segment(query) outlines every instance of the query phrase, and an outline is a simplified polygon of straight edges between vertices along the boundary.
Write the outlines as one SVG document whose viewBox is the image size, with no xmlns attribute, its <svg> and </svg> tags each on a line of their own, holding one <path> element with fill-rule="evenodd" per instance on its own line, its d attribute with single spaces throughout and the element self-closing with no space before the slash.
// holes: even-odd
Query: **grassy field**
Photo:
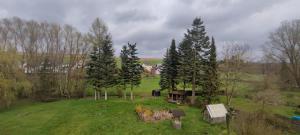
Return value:
<svg viewBox="0 0 300 135">
<path fill-rule="evenodd" d="M 134 88 L 134 93 L 136 97 L 134 102 L 110 96 L 108 101 L 95 101 L 91 99 L 66 100 L 48 103 L 41 103 L 24 101 L 20 101 L 10 109 L 0 110 L 0 135 L 17 135 L 22 134 L 27 135 L 36 134 L 40 135 L 53 134 L 57 135 L 72 134 L 131 134 L 203 134 L 216 135 L 225 134 L 225 125 L 211 125 L 204 121 L 203 120 L 201 112 L 199 108 L 192 107 L 185 105 L 179 105 L 167 103 L 164 96 L 157 98 L 151 98 L 151 90 L 159 88 L 159 79 L 158 75 L 153 77 L 144 77 L 139 87 Z M 179 108 L 184 110 L 186 115 L 183 119 L 183 130 L 174 130 L 171 125 L 171 121 L 163 121 L 155 123 L 145 123 L 139 120 L 134 110 L 136 105 L 142 105 L 154 109 L 164 109 Z M 246 97 L 246 95 L 251 94 L 255 88 L 254 83 L 262 81 L 263 75 L 245 74 L 236 92 L 236 96 L 232 99 L 232 106 L 237 109 L 249 112 L 255 111 L 261 107 L 261 104 Z M 282 97 L 285 103 L 275 106 L 267 105 L 265 109 L 272 114 L 277 114 L 288 117 L 295 115 L 296 105 L 299 105 L 300 92 L 286 91 L 281 91 Z M 221 96 L 221 102 L 225 103 L 225 97 Z M 129 95 L 129 89 L 127 91 Z"/>
<path fill-rule="evenodd" d="M 141 62 L 147 65 L 152 65 L 161 64 L 162 60 L 163 59 L 155 58 L 141 58 Z"/>
<path fill-rule="evenodd" d="M 48 103 L 37 103 L 24 105 L 20 105 L 4 111 L 0 112 L 0 131 L 1 135 L 34 135 L 32 134 L 41 135 L 53 134 L 58 135 L 73 134 L 71 135 L 82 134 L 90 135 L 93 134 L 131 134 L 129 135 L 140 134 L 214 134 L 225 133 L 224 125 L 211 125 L 202 120 L 202 115 L 199 109 L 186 106 L 176 106 L 178 105 L 168 103 L 162 98 L 153 99 L 149 98 L 144 99 L 140 98 L 133 102 L 120 99 L 113 99 L 106 101 L 95 101 L 91 99 L 67 100 Z M 146 123 L 139 120 L 134 110 L 137 104 L 140 104 L 150 108 L 158 109 L 165 108 L 180 108 L 184 110 L 187 116 L 182 119 L 183 128 L 180 130 L 173 129 L 170 121 L 162 121 L 155 123 Z"/>
<path fill-rule="evenodd" d="M 159 64 L 161 64 L 162 60 L 163 59 L 155 58 L 140 58 L 140 62 L 143 64 L 150 65 L 151 66 Z M 117 66 L 121 67 L 119 66 L 121 66 L 121 61 L 119 57 L 117 57 L 116 60 Z"/>
</svg>

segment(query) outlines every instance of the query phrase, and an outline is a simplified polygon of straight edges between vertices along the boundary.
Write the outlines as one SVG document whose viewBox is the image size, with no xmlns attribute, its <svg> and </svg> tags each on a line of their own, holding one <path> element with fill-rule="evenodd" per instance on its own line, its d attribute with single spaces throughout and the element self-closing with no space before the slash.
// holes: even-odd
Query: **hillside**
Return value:
<svg viewBox="0 0 300 135">
<path fill-rule="evenodd" d="M 1 134 L 8 135 L 33 135 L 31 134 L 46 135 L 50 134 L 61 135 L 69 134 L 76 135 L 121 134 L 125 135 L 140 134 L 199 134 L 216 134 L 224 132 L 224 126 L 220 125 L 211 125 L 203 121 L 201 113 L 199 109 L 186 106 L 178 106 L 174 104 L 167 103 L 162 97 L 157 99 L 138 99 L 133 102 L 120 99 L 114 99 L 106 101 L 95 101 L 91 99 L 69 100 L 47 103 L 37 103 L 17 106 L 8 110 L 4 111 L 0 113 L 0 128 Z M 187 116 L 182 119 L 183 125 L 182 130 L 174 130 L 171 125 L 171 121 L 163 121 L 155 123 L 147 123 L 140 121 L 134 111 L 135 105 L 142 104 L 151 108 L 180 108 L 184 110 Z"/>
</svg>

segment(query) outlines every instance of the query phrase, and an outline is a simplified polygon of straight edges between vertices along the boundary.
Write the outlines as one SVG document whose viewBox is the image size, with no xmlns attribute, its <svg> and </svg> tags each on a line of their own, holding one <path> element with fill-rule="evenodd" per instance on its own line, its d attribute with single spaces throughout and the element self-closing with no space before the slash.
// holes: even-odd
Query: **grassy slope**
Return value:
<svg viewBox="0 0 300 135">
<path fill-rule="evenodd" d="M 124 134 L 159 134 L 187 134 L 193 132 L 196 134 L 203 134 L 206 132 L 210 134 L 217 134 L 224 131 L 223 126 L 212 126 L 203 121 L 202 122 L 201 114 L 199 109 L 186 106 L 179 106 L 167 103 L 161 98 L 157 100 L 149 98 L 145 99 L 137 98 L 134 102 L 126 101 L 119 99 L 113 99 L 110 97 L 108 102 L 102 101 L 96 102 L 87 99 L 77 100 L 62 101 L 50 103 L 23 103 L 5 111 L 0 111 L 0 133 L 3 134 L 96 134 L 107 133 Z M 145 105 L 151 108 L 174 108 L 179 107 L 185 110 L 187 115 L 183 120 L 183 130 L 172 130 L 170 121 L 159 122 L 154 124 L 150 123 L 144 123 L 138 120 L 134 112 L 134 108 L 136 104 L 140 104 Z M 254 89 L 253 82 L 258 81 L 262 81 L 262 75 L 255 75 L 245 74 L 243 78 L 244 82 L 240 84 L 236 96 L 232 101 L 232 105 L 237 108 L 246 111 L 253 111 L 259 108 L 260 104 L 245 98 L 245 95 L 249 93 Z M 134 89 L 135 95 L 151 95 L 151 90 L 159 88 L 158 82 L 160 77 L 149 77 L 142 80 L 141 86 Z M 295 107 L 283 105 L 278 106 L 267 106 L 266 108 L 269 112 L 279 114 L 288 117 L 295 115 Z M 283 99 L 291 104 L 295 105 L 299 104 L 299 92 L 282 92 Z M 224 97 L 221 97 L 221 101 L 224 101 Z"/>
<path fill-rule="evenodd" d="M 232 99 L 232 106 L 239 109 L 244 111 L 251 112 L 261 108 L 261 103 L 256 102 L 246 98 L 245 99 L 245 95 L 254 94 L 252 91 L 255 90 L 255 85 L 253 84 L 263 81 L 263 75 L 257 74 L 243 74 L 242 80 L 244 80 L 242 82 L 238 84 L 238 88 L 237 89 L 235 98 Z M 278 114 L 286 117 L 290 117 L 296 115 L 295 113 L 296 107 L 286 105 L 287 103 L 295 105 L 299 105 L 300 104 L 299 95 L 300 97 L 300 92 L 293 92 L 281 91 L 281 100 L 284 102 L 280 105 L 266 105 L 265 109 L 269 112 L 274 114 Z M 221 97 L 221 101 L 225 103 L 225 97 Z"/>
<path fill-rule="evenodd" d="M 18 134 L 28 135 L 35 134 L 43 135 L 50 134 L 62 135 L 67 134 L 144 134 L 206 134 L 204 133 L 213 134 L 218 134 L 225 131 L 223 126 L 210 125 L 203 121 L 199 109 L 186 106 L 179 106 L 167 103 L 162 98 L 152 99 L 146 98 L 148 99 L 138 99 L 133 102 L 120 99 L 114 99 L 106 101 L 95 101 L 91 99 L 69 100 L 47 103 L 37 103 L 33 105 L 25 105 L 1 112 L 0 115 L 0 133 L 5 135 L 7 134 L 11 135 Z M 154 123 L 145 123 L 139 120 L 138 119 L 134 111 L 136 104 L 141 104 L 151 108 L 180 108 L 184 110 L 187 116 L 183 118 L 183 130 L 174 130 L 171 126 L 171 121 L 165 121 Z"/>
</svg>

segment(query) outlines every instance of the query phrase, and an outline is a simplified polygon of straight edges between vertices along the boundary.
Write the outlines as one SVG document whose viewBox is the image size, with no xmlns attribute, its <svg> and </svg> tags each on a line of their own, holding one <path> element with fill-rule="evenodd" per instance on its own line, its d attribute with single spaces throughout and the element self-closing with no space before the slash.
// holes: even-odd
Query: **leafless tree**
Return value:
<svg viewBox="0 0 300 135">
<path fill-rule="evenodd" d="M 288 73 L 292 75 L 296 86 L 299 87 L 300 85 L 300 20 L 294 20 L 292 21 L 284 21 L 279 28 L 277 28 L 274 32 L 270 33 L 269 39 L 268 46 L 267 46 L 270 53 L 278 62 L 284 63 L 288 70 Z"/>
<path fill-rule="evenodd" d="M 15 49 L 20 57 L 20 63 L 19 67 L 22 67 L 22 70 L 33 85 L 33 90 L 37 92 L 39 85 L 39 79 L 41 67 L 47 58 L 49 64 L 47 68 L 51 77 L 50 81 L 55 81 L 57 85 L 50 86 L 55 90 L 57 95 L 67 97 L 82 95 L 84 88 L 84 67 L 88 53 L 90 49 L 90 45 L 87 41 L 87 35 L 78 31 L 73 27 L 69 25 L 64 25 L 63 28 L 60 24 L 45 22 L 39 22 L 32 20 L 25 20 L 15 17 L 11 18 L 5 18 L 0 20 L 0 48 L 2 51 L 6 51 L 10 49 Z"/>
<path fill-rule="evenodd" d="M 223 56 L 223 63 L 220 67 L 223 73 L 223 75 L 221 75 L 222 80 L 222 84 L 225 92 L 226 98 L 226 104 L 229 106 L 231 102 L 233 96 L 235 92 L 239 81 L 240 81 L 241 77 L 241 71 L 244 66 L 246 61 L 247 61 L 248 56 L 247 54 L 249 51 L 249 46 L 245 44 L 237 42 L 229 42 L 225 44 L 222 54 Z"/>
</svg>

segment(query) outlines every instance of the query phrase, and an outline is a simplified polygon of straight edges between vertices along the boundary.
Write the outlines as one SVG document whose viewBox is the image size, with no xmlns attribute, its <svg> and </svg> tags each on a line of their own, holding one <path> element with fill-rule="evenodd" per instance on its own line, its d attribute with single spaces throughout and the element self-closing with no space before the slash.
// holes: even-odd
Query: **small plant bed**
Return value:
<svg viewBox="0 0 300 135">
<path fill-rule="evenodd" d="M 170 111 L 165 109 L 161 110 L 152 110 L 148 108 L 146 108 L 140 105 L 136 106 L 135 110 L 141 120 L 145 122 L 155 122 L 165 120 L 171 120 L 173 117 L 172 113 L 168 112 Z"/>
</svg>

